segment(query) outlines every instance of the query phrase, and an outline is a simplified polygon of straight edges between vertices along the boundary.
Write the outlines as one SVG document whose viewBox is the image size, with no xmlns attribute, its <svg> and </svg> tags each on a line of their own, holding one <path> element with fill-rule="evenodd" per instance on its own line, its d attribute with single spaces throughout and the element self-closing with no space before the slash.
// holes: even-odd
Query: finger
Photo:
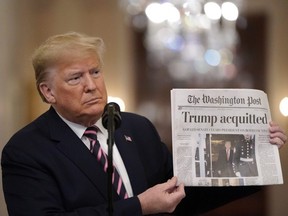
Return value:
<svg viewBox="0 0 288 216">
<path fill-rule="evenodd" d="M 283 140 L 278 137 L 274 137 L 276 138 L 270 139 L 270 143 L 278 146 L 278 148 L 281 148 L 285 143 Z"/>
<path fill-rule="evenodd" d="M 285 133 L 279 132 L 273 132 L 275 133 L 270 133 L 269 136 L 271 139 L 274 138 L 278 137 L 284 141 L 284 143 L 287 139 L 287 137 Z"/>
<path fill-rule="evenodd" d="M 167 191 L 172 189 L 176 187 L 177 185 L 177 177 L 172 177 L 172 178 L 167 180 L 167 182 L 162 184 L 163 186 L 163 190 L 167 190 Z"/>
<path fill-rule="evenodd" d="M 273 125 L 277 125 L 275 122 L 271 121 L 269 123 L 270 127 L 275 126 Z"/>
<path fill-rule="evenodd" d="M 273 122 L 268 123 L 270 124 L 270 125 L 269 129 L 270 133 L 269 135 L 272 142 L 270 143 L 275 144 L 275 142 L 280 145 L 284 145 L 287 140 L 287 137 L 285 133 L 281 127 L 277 124 Z M 280 140 L 276 139 L 277 137 L 282 140 Z"/>
<path fill-rule="evenodd" d="M 270 139 L 272 140 L 276 140 L 276 138 L 278 138 L 283 141 L 283 145 L 287 140 L 287 138 L 286 134 L 279 132 L 273 132 L 275 133 L 270 133 Z"/>
<path fill-rule="evenodd" d="M 272 133 L 281 132 L 279 133 L 284 133 L 283 129 L 279 126 L 278 125 L 274 125 L 269 127 L 269 132 Z"/>
<path fill-rule="evenodd" d="M 184 194 L 184 198 L 185 196 L 185 191 L 184 187 L 185 187 L 183 183 L 179 183 L 177 179 L 177 177 L 173 177 L 172 179 L 168 180 L 170 184 L 171 183 L 173 184 L 168 185 L 168 187 L 165 191 L 170 194 L 175 193 L 181 194 L 180 195 L 180 196 Z"/>
<path fill-rule="evenodd" d="M 180 184 L 179 185 L 176 189 L 178 192 L 183 192 L 185 196 L 184 184 L 182 183 Z"/>
<path fill-rule="evenodd" d="M 270 121 L 269 124 L 270 127 L 278 126 L 278 124 L 276 122 Z"/>
<path fill-rule="evenodd" d="M 176 184 L 177 182 L 177 178 L 178 177 L 174 176 L 172 178 L 167 181 L 171 184 Z"/>
<path fill-rule="evenodd" d="M 180 184 L 178 184 L 180 185 L 174 188 L 174 189 L 169 192 L 168 193 L 171 200 L 175 200 L 177 203 L 181 201 L 179 200 L 182 200 L 186 195 L 184 187 L 184 184 L 182 183 Z"/>
</svg>

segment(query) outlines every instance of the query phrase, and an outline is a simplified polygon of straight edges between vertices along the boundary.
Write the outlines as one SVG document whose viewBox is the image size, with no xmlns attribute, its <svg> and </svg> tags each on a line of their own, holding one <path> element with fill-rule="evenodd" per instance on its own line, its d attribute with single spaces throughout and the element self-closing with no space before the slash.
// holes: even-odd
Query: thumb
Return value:
<svg viewBox="0 0 288 216">
<path fill-rule="evenodd" d="M 174 189 L 177 185 L 177 177 L 173 176 L 175 177 L 173 177 L 166 182 L 164 186 L 164 190 Z"/>
</svg>

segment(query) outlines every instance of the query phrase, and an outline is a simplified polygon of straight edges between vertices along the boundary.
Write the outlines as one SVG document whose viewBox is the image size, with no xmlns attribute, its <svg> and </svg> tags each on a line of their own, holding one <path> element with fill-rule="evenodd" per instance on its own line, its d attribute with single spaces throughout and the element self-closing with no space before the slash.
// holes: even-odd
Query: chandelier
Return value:
<svg viewBox="0 0 288 216">
<path fill-rule="evenodd" d="M 119 0 L 120 6 L 126 13 L 130 23 L 137 31 L 145 30 L 145 39 L 144 43 L 147 51 L 147 63 L 153 67 L 165 67 L 168 73 L 174 80 L 182 81 L 200 76 L 212 79 L 213 80 L 217 79 L 226 80 L 233 79 L 237 74 L 237 68 L 234 63 L 235 52 L 235 48 L 239 41 L 238 35 L 236 29 L 236 24 L 241 10 L 242 0 L 230 0 L 230 1 L 216 0 L 210 1 L 204 0 Z"/>
</svg>

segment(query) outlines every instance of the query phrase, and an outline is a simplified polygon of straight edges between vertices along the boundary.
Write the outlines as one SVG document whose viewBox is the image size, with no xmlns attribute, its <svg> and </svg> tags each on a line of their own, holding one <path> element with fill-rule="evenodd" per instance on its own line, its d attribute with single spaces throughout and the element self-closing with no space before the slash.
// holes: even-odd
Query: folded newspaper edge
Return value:
<svg viewBox="0 0 288 216">
<path fill-rule="evenodd" d="M 238 186 L 283 184 L 282 170 L 280 160 L 279 151 L 277 147 L 269 143 L 269 122 L 271 118 L 270 110 L 268 100 L 266 93 L 260 90 L 250 89 L 171 89 L 172 146 L 174 175 L 178 177 L 178 181 L 183 183 L 187 186 Z"/>
</svg>

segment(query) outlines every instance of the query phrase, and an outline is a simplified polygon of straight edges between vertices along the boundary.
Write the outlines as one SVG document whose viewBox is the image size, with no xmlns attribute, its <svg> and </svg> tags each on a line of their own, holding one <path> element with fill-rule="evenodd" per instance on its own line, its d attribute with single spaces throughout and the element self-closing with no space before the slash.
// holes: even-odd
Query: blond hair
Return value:
<svg viewBox="0 0 288 216">
<path fill-rule="evenodd" d="M 48 79 L 49 69 L 53 67 L 62 62 L 69 61 L 71 56 L 80 58 L 87 54 L 92 53 L 96 54 L 99 59 L 100 65 L 101 67 L 103 64 L 103 53 L 105 49 L 104 43 L 102 39 L 98 37 L 91 37 L 81 33 L 73 32 L 68 32 L 68 33 L 56 35 L 49 38 L 39 47 L 34 51 L 32 58 L 32 62 L 35 74 L 36 82 L 37 89 L 43 101 L 47 102 L 45 98 L 40 90 L 39 85 Z"/>
</svg>

